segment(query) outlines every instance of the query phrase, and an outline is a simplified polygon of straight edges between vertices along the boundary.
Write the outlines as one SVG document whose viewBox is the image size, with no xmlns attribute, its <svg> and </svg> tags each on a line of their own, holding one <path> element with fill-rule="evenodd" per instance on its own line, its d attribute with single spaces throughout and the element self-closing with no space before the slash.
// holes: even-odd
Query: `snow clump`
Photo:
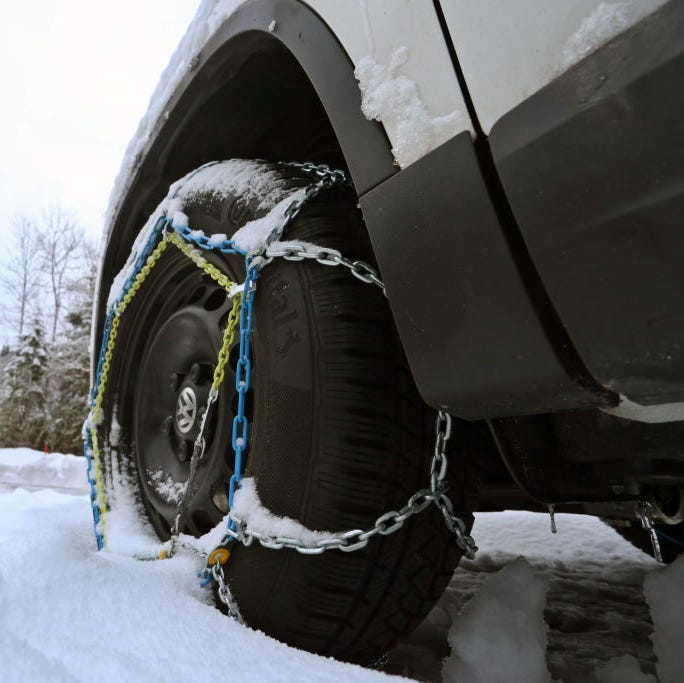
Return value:
<svg viewBox="0 0 684 683">
<path fill-rule="evenodd" d="M 579 28 L 568 40 L 563 51 L 563 67 L 568 68 L 578 62 L 591 53 L 634 24 L 653 10 L 653 3 L 632 2 L 602 2 L 585 18 Z"/>
<path fill-rule="evenodd" d="M 233 196 L 263 215 L 245 224 L 232 237 L 238 247 L 249 253 L 257 253 L 263 249 L 272 230 L 284 224 L 286 210 L 292 202 L 304 198 L 305 188 L 293 189 L 291 183 L 286 183 L 273 165 L 262 162 L 236 159 L 209 163 L 191 172 L 171 185 L 166 198 L 161 202 L 145 224 L 135 240 L 126 264 L 114 279 L 108 298 L 107 308 L 109 312 L 122 295 L 125 283 L 134 271 L 136 260 L 147 244 L 159 219 L 164 216 L 172 217 L 175 225 L 182 227 L 187 226 L 187 217 L 183 210 L 195 198 L 202 195 Z M 226 236 L 222 234 L 214 237 L 221 242 Z M 176 223 L 176 218 L 183 223 Z"/>
<path fill-rule="evenodd" d="M 681 651 L 681 643 L 684 632 L 684 568 L 684 556 L 680 556 L 675 562 L 663 569 L 647 575 L 644 582 L 644 594 L 651 611 L 654 627 L 654 632 L 651 638 L 657 659 L 656 667 L 658 676 L 662 683 L 681 683 L 684 679 L 684 658 Z"/>
<path fill-rule="evenodd" d="M 69 454 L 50 453 L 48 454 L 27 448 L 14 448 L 12 449 L 0 449 L 0 488 L 22 488 L 33 490 L 48 487 L 58 490 L 69 491 L 77 493 L 86 493 L 91 489 L 87 480 L 84 458 Z"/>
<path fill-rule="evenodd" d="M 310 530 L 297 521 L 291 518 L 278 516 L 266 508 L 259 499 L 254 478 L 246 478 L 241 481 L 240 487 L 235 493 L 231 513 L 246 523 L 249 529 L 266 536 L 281 536 L 296 539 L 308 546 L 313 546 L 316 541 L 333 538 L 334 534 L 327 532 Z"/>
<path fill-rule="evenodd" d="M 286 196 L 272 208 L 267 215 L 251 221 L 234 233 L 232 239 L 238 247 L 249 253 L 258 253 L 266 246 L 267 240 L 273 230 L 285 224 L 285 213 L 293 201 L 302 201 L 305 196 L 305 188 L 301 188 Z"/>
<path fill-rule="evenodd" d="M 133 492 L 135 488 L 130 475 L 119 467 L 119 460 L 114 450 L 111 462 L 111 471 L 106 473 L 107 482 L 107 502 L 109 507 L 102 519 L 106 527 L 100 530 L 106 537 L 106 550 L 112 554 L 142 558 L 153 558 L 158 556 L 160 543 L 146 518 L 141 502 L 137 501 Z"/>
<path fill-rule="evenodd" d="M 168 474 L 165 478 L 162 469 L 154 472 L 147 471 L 150 478 L 148 482 L 155 490 L 160 495 L 169 503 L 179 503 L 184 495 L 187 487 L 187 481 L 181 482 L 177 482 Z"/>
<path fill-rule="evenodd" d="M 388 65 L 379 64 L 370 57 L 363 57 L 356 66 L 355 76 L 358 81 L 362 96 L 362 111 L 367 119 L 380 121 L 385 127 L 390 138 L 394 144 L 392 151 L 398 165 L 403 169 L 430 151 L 457 134 L 463 127 L 464 117 L 462 113 L 456 110 L 443 116 L 431 117 L 420 96 L 417 84 L 412 80 L 399 72 L 408 60 L 409 56 L 407 47 L 400 47 L 393 54 Z"/>
<path fill-rule="evenodd" d="M 543 615 L 549 581 L 536 573 L 525 559 L 520 557 L 488 579 L 474 598 L 467 603 L 459 615 L 454 615 L 454 621 L 448 633 L 448 640 L 453 652 L 444 662 L 442 673 L 444 681 L 460 681 L 464 683 L 511 683 L 515 681 L 530 683 L 546 683 L 551 679 L 546 662 L 547 630 Z"/>
</svg>

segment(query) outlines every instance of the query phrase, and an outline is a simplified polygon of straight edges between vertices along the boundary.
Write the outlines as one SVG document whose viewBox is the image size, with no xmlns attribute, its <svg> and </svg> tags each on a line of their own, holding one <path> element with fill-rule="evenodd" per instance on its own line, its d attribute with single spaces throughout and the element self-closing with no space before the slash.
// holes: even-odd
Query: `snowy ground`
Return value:
<svg viewBox="0 0 684 683">
<path fill-rule="evenodd" d="M 47 456 L 24 449 L 0 450 L 0 681 L 186 681 L 231 675 L 245 681 L 359 681 L 388 680 L 387 675 L 297 651 L 231 621 L 208 604 L 208 593 L 198 587 L 195 574 L 199 560 L 185 555 L 163 562 L 142 562 L 120 554 L 95 552 L 82 459 L 54 454 Z M 502 681 L 542 681 L 632 683 L 660 680 L 664 683 L 684 682 L 684 667 L 676 645 L 684 630 L 679 608 L 684 600 L 684 560 L 664 570 L 595 519 L 558 514 L 559 534 L 551 536 L 546 516 L 510 512 L 478 515 L 474 532 L 481 549 L 475 562 L 463 562 L 444 597 L 417 632 L 394 650 L 385 671 L 427 681 L 491 682 Z"/>
</svg>

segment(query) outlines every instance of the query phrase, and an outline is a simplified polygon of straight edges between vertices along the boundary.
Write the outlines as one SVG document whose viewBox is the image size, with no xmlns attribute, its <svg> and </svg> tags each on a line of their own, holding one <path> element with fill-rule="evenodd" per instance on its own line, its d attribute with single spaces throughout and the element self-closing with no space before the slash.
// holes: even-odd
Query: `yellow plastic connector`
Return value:
<svg viewBox="0 0 684 683">
<path fill-rule="evenodd" d="M 214 566 L 217 562 L 221 565 L 225 565 L 228 561 L 232 553 L 225 547 L 221 546 L 214 549 L 208 558 L 208 566 Z"/>
</svg>

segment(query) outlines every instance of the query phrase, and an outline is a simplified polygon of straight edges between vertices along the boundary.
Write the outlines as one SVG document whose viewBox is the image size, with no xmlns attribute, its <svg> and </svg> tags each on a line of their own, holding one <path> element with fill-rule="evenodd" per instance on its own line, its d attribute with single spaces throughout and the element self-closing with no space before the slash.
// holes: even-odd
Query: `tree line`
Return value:
<svg viewBox="0 0 684 683">
<path fill-rule="evenodd" d="M 0 348 L 0 447 L 24 446 L 42 449 L 46 443 L 51 451 L 81 453 L 81 430 L 88 408 L 89 380 L 89 347 L 92 304 L 95 287 L 99 249 L 69 213 L 58 206 L 43 213 L 40 220 L 21 215 L 14 220 L 11 227 L 12 241 L 5 256 L 0 283 L 3 294 L 1 323 L 10 340 Z"/>
</svg>

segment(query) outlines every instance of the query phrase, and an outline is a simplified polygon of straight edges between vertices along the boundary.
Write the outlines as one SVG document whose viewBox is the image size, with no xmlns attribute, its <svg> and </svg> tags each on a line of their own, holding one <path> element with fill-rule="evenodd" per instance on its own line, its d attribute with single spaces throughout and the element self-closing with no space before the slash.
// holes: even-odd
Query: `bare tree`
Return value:
<svg viewBox="0 0 684 683">
<path fill-rule="evenodd" d="M 38 301 L 38 287 L 41 275 L 38 248 L 38 232 L 35 223 L 29 218 L 25 216 L 17 216 L 12 222 L 13 243 L 10 249 L 4 271 L 0 281 L 6 293 L 12 299 L 3 306 L 3 322 L 8 325 L 17 336 L 24 335 L 27 320 L 34 311 L 33 305 Z"/>
<path fill-rule="evenodd" d="M 79 227 L 72 216 L 59 207 L 54 207 L 44 213 L 43 220 L 38 232 L 38 243 L 41 256 L 43 270 L 47 280 L 51 301 L 51 318 L 48 322 L 50 331 L 50 343 L 54 344 L 66 297 L 72 276 L 79 266 L 79 260 L 81 248 L 85 241 L 83 229 Z"/>
<path fill-rule="evenodd" d="M 67 289 L 70 301 L 69 306 L 72 311 L 76 309 L 89 312 L 87 316 L 91 315 L 100 258 L 101 247 L 99 242 L 89 237 L 85 236 L 78 249 L 78 268 L 73 277 L 68 284 Z M 85 322 L 89 323 L 90 317 Z"/>
<path fill-rule="evenodd" d="M 54 446 L 76 452 L 80 437 L 80 427 L 86 410 L 89 388 L 89 360 L 88 347 L 93 294 L 96 280 L 99 247 L 84 234 L 70 213 L 56 207 L 45 212 L 40 223 L 25 217 L 17 218 L 14 226 L 14 244 L 9 254 L 10 260 L 0 276 L 4 291 L 13 298 L 0 311 L 11 322 L 12 344 L 0 350 L 0 444 L 38 446 L 48 437 Z"/>
</svg>

